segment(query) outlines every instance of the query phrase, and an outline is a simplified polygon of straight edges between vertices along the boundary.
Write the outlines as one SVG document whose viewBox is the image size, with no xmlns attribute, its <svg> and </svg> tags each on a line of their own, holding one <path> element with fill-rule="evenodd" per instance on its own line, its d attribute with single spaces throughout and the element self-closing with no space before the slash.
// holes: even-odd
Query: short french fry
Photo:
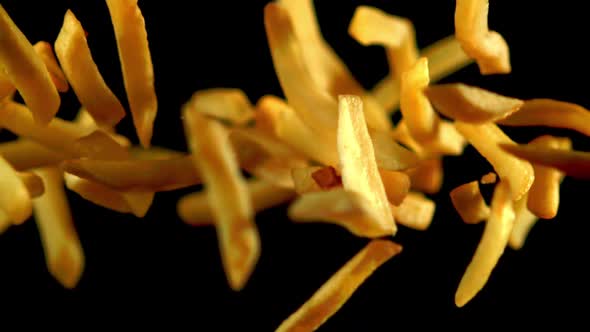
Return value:
<svg viewBox="0 0 590 332">
<path fill-rule="evenodd" d="M 398 206 L 392 206 L 392 210 L 396 221 L 401 225 L 417 230 L 426 230 L 432 222 L 436 208 L 436 204 L 422 194 L 414 192 L 410 192 Z"/>
<path fill-rule="evenodd" d="M 488 218 L 490 214 L 490 210 L 481 194 L 478 182 L 473 180 L 472 182 L 466 183 L 457 187 L 450 192 L 451 201 L 456 210 L 459 214 L 464 222 L 468 224 L 476 224 Z"/>
</svg>

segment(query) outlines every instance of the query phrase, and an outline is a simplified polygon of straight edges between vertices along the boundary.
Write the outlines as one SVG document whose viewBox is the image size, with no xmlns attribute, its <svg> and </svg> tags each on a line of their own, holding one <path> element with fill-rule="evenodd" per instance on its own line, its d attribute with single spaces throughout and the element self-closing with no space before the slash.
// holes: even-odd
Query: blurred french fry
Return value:
<svg viewBox="0 0 590 332">
<path fill-rule="evenodd" d="M 410 177 L 411 189 L 429 194 L 435 194 L 439 192 L 443 183 L 444 174 L 442 160 L 441 158 L 433 158 L 429 159 L 426 159 L 420 162 L 417 166 L 406 171 Z"/>
<path fill-rule="evenodd" d="M 405 173 L 397 171 L 392 171 L 380 169 L 379 173 L 384 186 L 387 197 L 390 203 L 397 206 L 401 204 L 407 196 L 409 192 L 411 184 L 410 181 L 410 177 Z"/>
<path fill-rule="evenodd" d="M 2 6 L 0 5 L 0 46 L 0 67 L 3 73 L 18 90 L 32 113 L 35 121 L 38 125 L 47 125 L 58 111 L 61 101 L 59 95 L 47 69 L 41 58 L 35 51 L 31 44 L 15 24 Z"/>
<path fill-rule="evenodd" d="M 496 183 L 497 179 L 497 177 L 495 173 L 494 172 L 490 172 L 482 176 L 481 180 L 480 178 L 480 183 L 483 184 L 492 184 Z"/>
<path fill-rule="evenodd" d="M 68 80 L 67 80 L 54 55 L 52 45 L 44 41 L 40 41 L 33 45 L 35 51 L 41 58 L 45 65 L 56 88 L 60 92 L 67 92 L 69 88 Z"/>
<path fill-rule="evenodd" d="M 561 128 L 573 130 L 590 137 L 590 111 L 582 106 L 572 103 L 548 99 L 532 99 L 526 100 L 520 110 L 506 118 L 498 121 L 499 124 L 509 126 L 543 126 L 557 128 Z"/>
<path fill-rule="evenodd" d="M 478 152 L 493 166 L 501 181 L 508 182 L 511 188 L 512 195 L 514 200 L 518 200 L 528 192 L 534 180 L 535 176 L 532 166 L 529 162 L 521 160 L 505 152 L 497 145 L 517 146 L 497 125 L 490 123 L 479 125 L 470 124 L 462 122 L 456 122 L 455 125 L 457 129 Z"/>
<path fill-rule="evenodd" d="M 50 274 L 60 282 L 65 288 L 75 288 L 83 273 L 85 262 L 85 258 L 72 218 L 69 206 L 63 186 L 63 179 L 60 171 L 55 168 L 38 169 L 37 174 L 42 178 L 45 185 L 45 194 L 33 200 L 35 219 L 38 226 L 45 255 L 46 263 Z"/>
<path fill-rule="evenodd" d="M 529 233 L 532 228 L 536 223 L 538 221 L 538 217 L 533 214 L 527 207 L 528 195 L 525 195 L 524 197 L 514 203 L 515 215 L 516 215 L 513 229 L 511 231 L 508 244 L 512 249 L 517 250 L 521 249 L 524 245 Z"/>
<path fill-rule="evenodd" d="M 510 56 L 509 47 L 504 39 L 499 33 L 489 30 L 488 25 L 489 0 L 457 0 L 455 12 L 455 35 L 466 54 L 475 59 L 479 67 L 481 74 L 485 75 L 494 74 L 503 74 L 511 72 Z"/>
<path fill-rule="evenodd" d="M 129 101 L 130 109 L 138 137 L 142 146 L 149 147 L 153 131 L 153 127 L 157 112 L 158 104 L 154 86 L 154 71 L 145 28 L 145 21 L 138 5 L 138 0 L 106 0 L 115 34 L 126 93 Z"/>
<path fill-rule="evenodd" d="M 509 182 L 501 181 L 496 186 L 492 199 L 490 216 L 486 223 L 483 235 L 473 257 L 462 278 L 455 295 L 455 303 L 458 307 L 462 307 L 468 302 L 483 288 L 504 251 L 507 244 L 514 225 L 515 218 L 515 214 Z"/>
<path fill-rule="evenodd" d="M 83 178 L 96 182 L 114 189 L 126 191 L 133 190 L 153 191 L 153 192 L 174 190 L 198 184 L 202 181 L 193 166 L 191 156 L 185 156 L 166 159 L 139 159 L 117 160 L 78 159 L 65 161 L 60 165 L 64 171 Z"/>
<path fill-rule="evenodd" d="M 225 269 L 228 281 L 232 289 L 237 290 L 243 288 L 254 268 L 258 259 L 260 250 L 260 240 L 254 220 L 254 213 L 250 196 L 248 192 L 245 179 L 241 176 L 237 159 L 230 142 L 227 131 L 220 123 L 209 119 L 191 107 L 190 101 L 183 109 L 183 120 L 188 144 L 193 157 L 194 166 L 203 179 L 203 183 L 207 191 L 207 196 L 216 220 L 217 231 L 223 265 Z"/>
<path fill-rule="evenodd" d="M 184 222 L 193 226 L 199 226 L 214 225 L 215 219 L 206 190 L 186 195 L 179 200 L 177 206 L 177 213 Z M 293 190 L 282 188 L 265 181 L 258 179 L 251 179 L 247 181 L 247 187 L 252 201 L 253 211 L 258 212 L 282 204 L 291 200 L 295 195 Z"/>
<path fill-rule="evenodd" d="M 306 167 L 293 168 L 291 171 L 294 184 L 294 191 L 301 195 L 309 192 L 322 191 L 322 189 L 313 177 L 313 174 L 317 171 L 323 168 L 319 166 L 310 166 Z"/>
<path fill-rule="evenodd" d="M 9 216 L 2 210 L 0 210 L 0 235 L 4 233 L 11 225 L 12 227 L 12 223 Z"/>
<path fill-rule="evenodd" d="M 466 183 L 455 188 L 450 193 L 451 201 L 456 210 L 459 214 L 464 222 L 470 224 L 476 224 L 488 218 L 490 214 L 490 210 L 481 194 L 478 182 L 473 180 L 472 182 Z"/>
<path fill-rule="evenodd" d="M 119 192 L 104 185 L 88 180 L 79 177 L 65 172 L 64 176 L 66 187 L 79 195 L 83 198 L 95 204 L 120 213 L 131 213 L 131 209 L 129 205 Z"/>
<path fill-rule="evenodd" d="M 194 104 L 193 107 L 208 116 L 228 123 L 237 126 L 245 126 L 254 119 L 254 114 L 253 107 L 244 92 L 240 89 L 226 88 L 213 88 L 196 92 L 191 100 Z"/>
<path fill-rule="evenodd" d="M 25 186 L 31 198 L 35 198 L 41 196 L 44 192 L 44 184 L 41 178 L 36 174 L 32 172 L 22 172 L 17 174 L 21 181 Z"/>
<path fill-rule="evenodd" d="M 0 156 L 0 208 L 14 224 L 21 224 L 31 216 L 32 212 L 32 205 L 31 196 L 24 180 L 5 159 Z"/>
<path fill-rule="evenodd" d="M 436 110 L 451 119 L 469 123 L 474 123 L 478 124 L 488 122 L 494 122 L 507 117 L 520 109 L 524 103 L 523 101 L 518 99 L 504 96 L 481 88 L 460 83 L 455 83 L 451 84 L 447 84 L 431 85 L 423 91 Z"/>
<path fill-rule="evenodd" d="M 370 222 L 375 224 L 375 227 L 383 231 L 382 235 L 394 235 L 397 229 L 394 222 L 386 192 L 379 173 L 372 142 L 370 138 L 363 114 L 363 105 L 360 97 L 349 95 L 339 96 L 338 143 L 338 151 L 341 168 L 340 172 L 344 189 L 358 194 L 363 204 L 367 204 L 367 210 Z"/>
<path fill-rule="evenodd" d="M 132 214 L 139 218 L 143 218 L 147 213 L 152 204 L 155 195 L 156 194 L 152 191 L 130 190 L 132 191 L 125 191 L 119 192 L 128 205 Z"/>
<path fill-rule="evenodd" d="M 307 301 L 294 313 L 289 317 L 277 328 L 276 332 L 299 331 L 314 331 L 340 309 L 362 283 L 377 269 L 384 263 L 401 252 L 402 247 L 396 243 L 385 240 L 373 240 L 343 266 Z"/>
<path fill-rule="evenodd" d="M 116 125 L 125 115 L 125 111 L 121 103 L 107 85 L 99 71 L 92 57 L 92 55 L 87 43 L 85 32 L 80 23 L 72 12 L 68 10 L 65 15 L 62 27 L 55 43 L 55 50 L 64 72 L 74 91 L 83 106 L 92 117 L 98 126 L 102 128 L 110 128 Z"/>
<path fill-rule="evenodd" d="M 322 167 L 314 171 L 311 175 L 312 179 L 318 184 L 320 188 L 324 190 L 336 187 L 342 185 L 340 176 L 339 176 L 334 168 L 330 166 L 326 167 Z"/>
<path fill-rule="evenodd" d="M 0 154 L 11 164 L 13 168 L 19 171 L 23 171 L 35 168 L 59 164 L 59 162 L 68 158 L 69 157 L 49 149 L 29 139 L 18 139 L 13 141 L 0 143 Z"/>
<path fill-rule="evenodd" d="M 436 204 L 431 200 L 420 193 L 410 192 L 398 206 L 391 206 L 396 222 L 401 225 L 417 230 L 426 230 L 432 222 L 436 208 Z"/>
<path fill-rule="evenodd" d="M 419 163 L 419 158 L 417 154 L 404 147 L 397 143 L 394 132 L 376 131 L 370 131 L 369 133 L 371 137 L 377 163 L 380 169 L 391 171 L 398 171 L 407 169 L 415 166 Z"/>
</svg>

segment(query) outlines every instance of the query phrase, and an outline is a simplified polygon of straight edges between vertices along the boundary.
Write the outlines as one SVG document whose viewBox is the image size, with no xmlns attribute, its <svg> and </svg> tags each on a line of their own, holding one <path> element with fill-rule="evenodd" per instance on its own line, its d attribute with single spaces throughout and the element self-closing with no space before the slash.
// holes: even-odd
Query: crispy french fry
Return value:
<svg viewBox="0 0 590 332">
<path fill-rule="evenodd" d="M 436 110 L 449 118 L 460 121 L 479 124 L 487 122 L 494 122 L 507 117 L 520 109 L 524 103 L 523 101 L 515 98 L 507 97 L 481 88 L 458 83 L 446 84 L 432 85 L 426 88 L 424 92 Z"/>
<path fill-rule="evenodd" d="M 65 161 L 60 165 L 64 171 L 86 179 L 91 180 L 114 189 L 125 191 L 133 190 L 152 191 L 154 192 L 174 190 L 198 184 L 201 182 L 200 178 L 193 166 L 191 156 L 184 156 L 167 159 L 139 159 L 117 160 L 78 159 Z"/>
<path fill-rule="evenodd" d="M 64 176 L 66 187 L 70 190 L 76 193 L 85 199 L 97 205 L 122 213 L 131 213 L 131 209 L 129 205 L 119 192 L 112 189 L 104 185 L 88 180 L 76 176 L 65 172 Z"/>
<path fill-rule="evenodd" d="M 481 125 L 468 124 L 463 122 L 456 122 L 455 125 L 457 129 L 477 150 L 481 155 L 489 161 L 502 181 L 509 183 L 514 201 L 518 200 L 528 192 L 534 180 L 535 176 L 532 166 L 529 162 L 521 160 L 503 151 L 498 145 L 502 145 L 517 146 L 502 130 L 493 123 L 489 123 Z"/>
<path fill-rule="evenodd" d="M 69 88 L 68 80 L 67 80 L 54 55 L 52 46 L 48 42 L 42 41 L 38 41 L 33 47 L 36 53 L 40 56 L 46 67 L 50 75 L 52 81 L 56 88 L 60 92 L 67 92 Z"/>
<path fill-rule="evenodd" d="M 215 219 L 205 188 L 205 190 L 184 196 L 178 201 L 177 208 L 177 213 L 184 222 L 193 226 L 199 226 L 214 225 Z M 295 195 L 293 190 L 282 188 L 265 181 L 258 179 L 251 179 L 247 181 L 247 187 L 252 201 L 253 211 L 258 212 L 282 204 L 291 200 Z"/>
<path fill-rule="evenodd" d="M 229 140 L 227 131 L 220 123 L 210 120 L 190 106 L 186 106 L 183 110 L 183 118 L 188 144 L 193 155 L 193 162 L 200 175 L 207 190 L 207 196 L 215 217 L 221 252 L 222 260 L 230 286 L 235 290 L 243 288 L 254 268 L 258 259 L 260 250 L 260 241 L 257 229 L 253 219 L 254 213 L 245 180 L 240 173 L 236 157 Z"/>
<path fill-rule="evenodd" d="M 411 189 L 423 192 L 429 194 L 435 194 L 439 192 L 442 186 L 444 175 L 442 162 L 442 158 L 434 158 L 430 159 L 426 159 L 422 161 L 414 168 L 407 170 L 407 173 L 410 177 Z"/>
<path fill-rule="evenodd" d="M 514 203 L 515 215 L 516 215 L 513 229 L 511 231 L 508 244 L 512 249 L 517 250 L 521 249 L 524 245 L 529 233 L 532 228 L 536 223 L 538 221 L 538 217 L 533 214 L 527 207 L 528 195 L 525 195 L 524 197 Z"/>
<path fill-rule="evenodd" d="M 294 313 L 289 317 L 277 328 L 276 332 L 299 331 L 314 331 L 341 308 L 344 303 L 350 298 L 358 287 L 378 268 L 384 263 L 401 252 L 402 248 L 400 245 L 386 240 L 373 240 L 335 273 L 319 290 Z"/>
<path fill-rule="evenodd" d="M 464 222 L 470 224 L 476 224 L 488 218 L 490 214 L 490 210 L 481 194 L 478 182 L 473 180 L 472 182 L 466 183 L 455 188 L 450 193 L 451 201 L 456 210 L 459 214 Z"/>
<path fill-rule="evenodd" d="M 253 107 L 245 93 L 241 89 L 219 88 L 214 88 L 196 92 L 191 100 L 194 104 L 193 107 L 204 114 L 211 117 L 231 124 L 237 126 L 245 126 L 254 119 L 254 114 Z"/>
<path fill-rule="evenodd" d="M 35 219 L 38 226 L 45 254 L 46 263 L 50 274 L 60 282 L 65 288 L 75 288 L 84 271 L 85 259 L 82 247 L 74 226 L 69 206 L 63 186 L 61 172 L 55 168 L 38 169 L 37 174 L 44 180 L 46 193 L 33 200 Z"/>
<path fill-rule="evenodd" d="M 367 204 L 367 210 L 370 220 L 384 232 L 380 235 L 391 235 L 396 233 L 396 227 L 382 180 L 379 173 L 373 147 L 363 115 L 363 104 L 359 97 L 348 95 L 339 97 L 338 142 L 338 152 L 340 160 L 342 183 L 345 189 L 359 194 L 363 204 Z"/>
<path fill-rule="evenodd" d="M 422 194 L 414 192 L 410 192 L 398 206 L 392 206 L 392 211 L 397 222 L 401 225 L 417 230 L 426 230 L 432 222 L 436 208 L 436 204 Z"/>
<path fill-rule="evenodd" d="M 532 99 L 525 101 L 519 111 L 504 119 L 498 121 L 499 124 L 509 126 L 543 126 L 568 129 L 576 131 L 590 137 L 590 111 L 582 106 L 572 103 L 548 99 Z"/>
<path fill-rule="evenodd" d="M 409 192 L 411 184 L 410 181 L 410 177 L 405 173 L 397 171 L 391 171 L 380 169 L 379 173 L 384 186 L 387 197 L 390 203 L 397 206 L 401 204 L 407 196 Z"/>
<path fill-rule="evenodd" d="M 486 223 L 485 229 L 479 244 L 474 255 L 463 276 L 455 295 L 455 303 L 458 307 L 462 307 L 474 297 L 483 287 L 489 278 L 493 270 L 504 251 L 507 244 L 514 225 L 515 215 L 510 186 L 507 182 L 500 181 L 496 186 L 492 199 L 490 216 Z"/>
<path fill-rule="evenodd" d="M 63 25 L 55 43 L 55 51 L 67 78 L 80 102 L 98 125 L 102 128 L 111 128 L 117 124 L 125 115 L 125 111 L 122 105 L 114 93 L 110 90 L 99 71 L 92 57 L 91 52 L 88 46 L 85 33 L 82 26 L 73 13 L 69 9 L 65 14 Z"/>
<path fill-rule="evenodd" d="M 483 184 L 492 184 L 496 183 L 497 179 L 497 175 L 493 172 L 490 172 L 482 176 L 481 180 L 480 178 L 480 183 Z"/>
<path fill-rule="evenodd" d="M 32 205 L 31 196 L 25 182 L 6 160 L 0 156 L 0 210 L 2 210 L 14 224 L 21 224 L 31 216 L 32 212 Z"/>
<path fill-rule="evenodd" d="M 466 54 L 475 59 L 480 69 L 481 74 L 485 75 L 492 74 L 503 74 L 511 72 L 509 48 L 503 37 L 498 32 L 488 30 L 488 20 L 489 0 L 457 0 L 455 14 L 455 35 Z"/>
<path fill-rule="evenodd" d="M 317 171 L 322 169 L 322 167 L 316 166 L 310 166 L 306 167 L 293 168 L 291 171 L 294 184 L 294 188 L 295 192 L 301 195 L 306 193 L 311 192 L 321 191 L 322 189 L 313 177 L 313 174 Z"/>
<path fill-rule="evenodd" d="M 44 192 L 44 184 L 41 178 L 37 174 L 30 172 L 26 172 L 22 173 L 17 173 L 21 181 L 25 186 L 31 198 L 35 198 L 41 196 Z"/>
<path fill-rule="evenodd" d="M 19 91 L 25 102 L 32 112 L 35 122 L 40 125 L 47 125 L 58 111 L 61 101 L 57 90 L 51 79 L 50 75 L 40 56 L 36 53 L 32 45 L 18 28 L 9 16 L 5 9 L 0 5 L 0 46 L 0 68 L 2 68 L 3 73 Z"/>
<path fill-rule="evenodd" d="M 0 143 L 0 154 L 11 164 L 13 168 L 19 171 L 23 171 L 35 168 L 56 165 L 63 160 L 67 159 L 67 156 L 49 149 L 31 140 L 25 139 L 19 139 L 13 141 Z"/>
<path fill-rule="evenodd" d="M 147 38 L 144 19 L 136 0 L 106 0 L 116 38 L 125 87 L 135 128 L 142 146 L 149 147 L 153 132 L 153 128 L 158 106 L 154 85 L 154 74 L 152 61 Z"/>
</svg>

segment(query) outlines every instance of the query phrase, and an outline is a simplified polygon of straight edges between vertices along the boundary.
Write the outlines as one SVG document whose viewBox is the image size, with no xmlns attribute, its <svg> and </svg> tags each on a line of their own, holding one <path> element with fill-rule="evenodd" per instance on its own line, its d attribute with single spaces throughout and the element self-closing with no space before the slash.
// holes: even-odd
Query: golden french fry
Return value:
<svg viewBox="0 0 590 332">
<path fill-rule="evenodd" d="M 532 99 L 525 101 L 519 111 L 504 119 L 498 121 L 499 124 L 509 126 L 543 126 L 568 129 L 576 131 L 590 137 L 590 111 L 582 106 L 572 103 L 548 99 Z"/>
<path fill-rule="evenodd" d="M 214 88 L 196 92 L 191 100 L 194 104 L 193 107 L 204 114 L 213 118 L 238 126 L 245 126 L 254 119 L 254 114 L 253 107 L 245 93 L 241 89 L 219 88 Z"/>
<path fill-rule="evenodd" d="M 198 184 L 201 182 L 200 178 L 193 166 L 191 156 L 184 156 L 167 159 L 139 159 L 117 160 L 78 159 L 65 161 L 60 165 L 64 171 L 80 177 L 96 182 L 114 189 L 125 191 L 133 190 L 148 191 L 156 192 L 174 190 Z"/>
<path fill-rule="evenodd" d="M 59 162 L 68 158 L 67 156 L 49 149 L 31 140 L 25 139 L 19 139 L 13 141 L 0 143 L 0 154 L 11 164 L 13 168 L 19 171 L 23 171 L 35 168 L 59 164 Z"/>
<path fill-rule="evenodd" d="M 423 192 L 429 194 L 435 194 L 439 192 L 442 186 L 444 174 L 442 160 L 441 158 L 434 158 L 430 159 L 426 159 L 422 161 L 414 168 L 407 170 L 407 173 L 410 177 L 411 189 Z"/>
<path fill-rule="evenodd" d="M 457 0 L 455 12 L 455 35 L 466 54 L 475 59 L 480 69 L 481 74 L 485 75 L 492 74 L 502 74 L 511 72 L 509 48 L 505 40 L 498 32 L 488 30 L 488 20 L 489 0 Z"/>
<path fill-rule="evenodd" d="M 100 73 L 93 59 L 87 43 L 85 31 L 80 23 L 72 12 L 68 10 L 65 15 L 63 25 L 55 43 L 55 51 L 67 78 L 80 102 L 98 125 L 103 128 L 113 128 L 125 115 L 125 111 L 122 105 L 115 95 L 109 88 Z"/>
<path fill-rule="evenodd" d="M 140 191 L 133 190 L 129 191 L 123 191 L 119 193 L 128 205 L 132 214 L 139 218 L 143 218 L 147 213 L 153 201 L 155 194 L 153 191 Z"/>
<path fill-rule="evenodd" d="M 517 250 L 521 249 L 524 245 L 529 233 L 532 228 L 536 223 L 538 221 L 538 217 L 533 214 L 527 207 L 528 195 L 525 195 L 524 197 L 514 203 L 515 215 L 516 215 L 515 219 L 514 226 L 511 232 L 508 244 L 512 249 Z"/>
<path fill-rule="evenodd" d="M 462 278 L 455 295 L 455 303 L 458 307 L 462 307 L 474 297 L 483 287 L 489 278 L 493 270 L 504 251 L 507 244 L 514 225 L 515 215 L 510 186 L 509 182 L 501 181 L 496 186 L 492 199 L 490 216 L 486 223 L 483 235 L 473 257 Z"/>
<path fill-rule="evenodd" d="M 114 140 L 110 135 L 105 132 L 97 129 L 90 134 L 76 139 L 73 146 L 80 156 L 93 158 L 99 160 L 124 160 L 130 157 L 129 151 Z"/>
<path fill-rule="evenodd" d="M 490 214 L 490 210 L 481 194 L 478 182 L 473 180 L 472 182 L 466 183 L 455 188 L 450 193 L 451 201 L 456 210 L 459 214 L 464 222 L 470 224 L 476 224 L 488 218 Z"/>
<path fill-rule="evenodd" d="M 215 221 L 214 215 L 206 190 L 184 196 L 178 201 L 177 208 L 177 213 L 184 222 L 193 226 L 200 226 L 213 225 Z M 252 202 L 253 210 L 257 212 L 282 204 L 291 200 L 296 194 L 291 190 L 276 186 L 271 183 L 258 179 L 252 179 L 247 181 L 247 186 Z"/>
<path fill-rule="evenodd" d="M 60 92 L 67 92 L 69 88 L 68 80 L 67 80 L 54 55 L 52 46 L 48 42 L 42 41 L 38 41 L 33 47 L 36 53 L 40 56 L 46 67 L 50 75 L 52 81 L 56 88 Z"/>
<path fill-rule="evenodd" d="M 293 168 L 291 171 L 294 184 L 294 188 L 295 192 L 301 195 L 309 192 L 322 191 L 322 189 L 313 177 L 313 174 L 317 171 L 322 169 L 322 167 L 316 166 L 310 166 L 306 167 Z"/>
<path fill-rule="evenodd" d="M 6 160 L 0 156 L 0 208 L 14 224 L 21 224 L 31 216 L 32 212 L 32 205 L 31 196 L 25 182 Z"/>
<path fill-rule="evenodd" d="M 183 118 L 188 144 L 193 157 L 193 163 L 203 180 L 204 185 L 207 190 L 207 196 L 216 220 L 217 231 L 220 244 L 222 260 L 230 286 L 235 290 L 243 288 L 255 266 L 259 256 L 260 248 L 260 240 L 254 220 L 254 213 L 250 196 L 248 192 L 245 179 L 241 176 L 236 156 L 232 149 L 226 129 L 218 122 L 209 119 L 191 107 L 189 102 L 183 109 Z"/>
<path fill-rule="evenodd" d="M 432 222 L 436 208 L 436 204 L 422 194 L 414 192 L 410 192 L 398 206 L 392 206 L 392 211 L 397 222 L 401 225 L 417 230 L 426 230 Z"/>
<path fill-rule="evenodd" d="M 35 198 L 42 195 L 45 191 L 44 184 L 41 178 L 37 174 L 30 172 L 25 172 L 21 173 L 17 173 L 21 181 L 25 186 L 31 198 Z"/>
<path fill-rule="evenodd" d="M 535 179 L 528 194 L 527 208 L 536 216 L 545 219 L 549 219 L 554 218 L 557 214 L 560 198 L 559 194 L 560 184 L 565 174 L 554 168 L 533 164 Z M 536 146 L 561 149 L 566 150 L 571 149 L 571 140 L 545 135 L 537 138 L 529 143 L 532 146 Z"/>
<path fill-rule="evenodd" d="M 504 96 L 481 88 L 459 83 L 447 84 L 432 85 L 423 90 L 426 96 L 437 111 L 452 119 L 464 122 L 478 124 L 488 122 L 494 122 L 507 117 L 520 109 L 524 103 L 523 101 L 518 99 Z"/>
<path fill-rule="evenodd" d="M 0 72 L 0 100 L 4 99 L 5 98 L 12 98 L 16 90 L 12 83 L 5 75 Z"/>
<path fill-rule="evenodd" d="M 19 91 L 25 102 L 32 112 L 35 122 L 40 125 L 46 125 L 53 119 L 59 108 L 61 101 L 57 90 L 51 79 L 50 75 L 40 56 L 36 53 L 32 45 L 18 28 L 5 10 L 0 4 L 0 50 L 0 67 L 3 73 Z"/>
<path fill-rule="evenodd" d="M 186 153 L 184 152 L 174 150 L 163 147 L 151 146 L 148 150 L 140 147 L 130 147 L 129 151 L 132 157 L 141 160 L 159 160 L 180 158 L 186 156 Z"/>
<path fill-rule="evenodd" d="M 363 114 L 363 105 L 360 97 L 349 95 L 339 96 L 338 141 L 338 151 L 340 162 L 342 182 L 344 189 L 358 194 L 363 204 L 367 205 L 367 210 L 370 221 L 383 231 L 382 235 L 394 235 L 397 229 L 394 222 L 386 192 L 379 173 L 372 142 L 370 138 Z"/>
<path fill-rule="evenodd" d="M 106 0 L 116 38 L 125 88 L 127 95 L 133 120 L 141 145 L 149 148 L 153 132 L 153 128 L 158 106 L 154 85 L 154 71 L 145 28 L 145 21 L 136 0 Z"/>
<path fill-rule="evenodd" d="M 401 252 L 402 248 L 401 246 L 393 242 L 385 240 L 373 240 L 343 266 L 307 301 L 294 313 L 289 317 L 277 328 L 276 332 L 301 331 L 314 331 L 341 308 L 344 303 L 350 298 L 358 287 L 378 268 L 384 263 Z"/>
<path fill-rule="evenodd" d="M 86 109 L 82 107 L 77 114 L 73 122 L 77 125 L 87 130 L 91 133 L 99 129 L 103 132 L 107 134 L 115 141 L 120 145 L 126 148 L 130 148 L 132 144 L 128 138 L 122 135 L 116 133 L 115 129 L 111 127 L 104 127 L 100 128 L 90 114 Z"/>
<path fill-rule="evenodd" d="M 407 196 L 409 192 L 411 184 L 410 181 L 410 177 L 405 173 L 396 171 L 392 171 L 380 169 L 379 173 L 384 186 L 387 197 L 390 203 L 397 206 L 401 204 Z"/>
<path fill-rule="evenodd" d="M 528 192 L 534 180 L 535 176 L 532 166 L 529 162 L 521 160 L 505 152 L 497 145 L 502 145 L 517 146 L 497 125 L 490 123 L 479 125 L 470 124 L 462 122 L 456 122 L 455 125 L 457 129 L 474 147 L 480 154 L 490 162 L 499 176 L 501 181 L 508 182 L 511 188 L 512 195 L 514 200 L 518 200 Z"/>
<path fill-rule="evenodd" d="M 65 172 L 64 176 L 66 187 L 70 190 L 76 193 L 85 199 L 97 205 L 122 213 L 131 213 L 131 209 L 129 205 L 119 192 L 104 185 L 88 180 L 76 176 Z"/>
<path fill-rule="evenodd" d="M 0 210 L 0 234 L 3 234 L 12 224 L 10 218 L 4 211 Z"/>
<path fill-rule="evenodd" d="M 416 166 L 420 160 L 417 154 L 405 148 L 396 142 L 396 137 L 394 132 L 376 131 L 370 131 L 369 133 L 371 137 L 377 163 L 380 169 L 391 171 L 398 171 L 407 169 Z"/>
<path fill-rule="evenodd" d="M 494 172 L 490 172 L 481 177 L 481 181 L 480 179 L 481 184 L 492 184 L 496 183 L 497 179 L 497 177 L 495 173 Z"/>
<path fill-rule="evenodd" d="M 38 226 L 45 254 L 46 264 L 51 275 L 59 281 L 65 288 L 75 288 L 84 271 L 85 259 L 82 247 L 75 229 L 65 191 L 63 187 L 62 173 L 57 168 L 43 168 L 36 171 L 45 184 L 45 194 L 33 200 L 35 220 Z"/>
</svg>

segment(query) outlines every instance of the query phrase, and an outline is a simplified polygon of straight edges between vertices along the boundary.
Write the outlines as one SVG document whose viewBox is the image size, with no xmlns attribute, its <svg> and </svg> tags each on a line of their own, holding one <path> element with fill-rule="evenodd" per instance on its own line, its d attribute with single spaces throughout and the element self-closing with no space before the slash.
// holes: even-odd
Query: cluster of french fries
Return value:
<svg viewBox="0 0 590 332">
<path fill-rule="evenodd" d="M 370 242 L 338 271 L 302 307 L 282 323 L 278 331 L 313 331 L 334 314 L 372 272 L 401 251 L 401 246 L 391 241 L 399 226 L 425 231 L 433 220 L 436 205 L 427 195 L 439 192 L 443 181 L 442 157 L 460 155 L 469 143 L 492 165 L 495 171 L 458 187 L 450 192 L 452 203 L 465 223 L 487 222 L 482 239 L 458 287 L 455 303 L 462 307 L 482 289 L 507 246 L 521 248 L 529 231 L 538 218 L 551 219 L 558 213 L 560 183 L 566 175 L 590 179 L 590 154 L 573 150 L 570 139 L 545 135 L 519 146 L 498 125 L 564 127 L 590 136 L 590 112 L 579 105 L 547 99 L 520 100 L 463 84 L 435 84 L 431 83 L 475 61 L 483 74 L 511 72 L 508 47 L 501 35 L 487 28 L 488 0 L 456 0 L 455 34 L 423 50 L 417 49 L 412 21 L 366 6 L 358 7 L 349 26 L 349 34 L 362 45 L 383 45 L 390 63 L 390 74 L 369 92 L 360 85 L 320 33 L 312 0 L 277 0 L 264 8 L 264 22 L 274 67 L 286 98 L 266 94 L 253 105 L 240 89 L 221 88 L 198 91 L 183 106 L 182 115 L 189 153 L 150 146 L 157 107 L 153 69 L 143 17 L 136 0 L 106 0 L 115 32 L 124 85 L 140 146 L 133 146 L 129 139 L 116 133 L 114 127 L 126 114 L 125 108 L 108 87 L 93 60 L 82 25 L 70 10 L 65 14 L 63 26 L 53 46 L 43 40 L 32 46 L 0 5 L 0 126 L 16 134 L 18 139 L 0 144 L 0 230 L 23 223 L 34 214 L 40 232 L 49 272 L 67 288 L 75 287 L 84 270 L 84 256 L 63 187 L 102 207 L 143 218 L 157 193 L 203 184 L 203 190 L 184 196 L 178 203 L 177 213 L 188 225 L 216 227 L 222 261 L 231 289 L 241 290 L 257 264 L 261 246 L 254 215 L 259 211 L 289 202 L 288 217 L 295 222 L 331 222 Z M 60 103 L 60 93 L 72 89 L 83 106 L 74 122 L 56 118 Z M 480 185 L 496 185 L 489 206 L 481 194 Z M 402 117 L 398 123 L 390 122 L 390 114 L 400 109 Z M 17 91 L 24 103 L 15 101 Z"/>
</svg>

